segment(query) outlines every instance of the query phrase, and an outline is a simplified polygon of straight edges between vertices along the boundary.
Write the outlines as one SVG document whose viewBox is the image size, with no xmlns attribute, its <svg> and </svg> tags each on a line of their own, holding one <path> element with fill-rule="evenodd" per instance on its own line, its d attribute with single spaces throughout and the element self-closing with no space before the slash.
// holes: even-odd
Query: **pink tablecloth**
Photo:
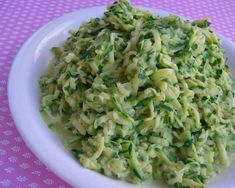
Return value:
<svg viewBox="0 0 235 188">
<path fill-rule="evenodd" d="M 15 127 L 9 111 L 7 95 L 7 80 L 12 61 L 17 52 L 26 39 L 35 31 L 49 21 L 64 14 L 81 8 L 105 5 L 112 1 L 106 0 L 21 0 L 0 0 L 0 187 L 27 188 L 25 187 L 33 188 L 44 187 L 42 188 L 50 187 L 65 188 L 72 187 L 66 183 L 50 171 L 40 162 L 25 144 Z M 173 12 L 190 18 L 197 19 L 205 17 L 211 17 L 212 23 L 212 27 L 235 42 L 235 0 L 148 0 L 133 0 L 133 4 L 149 7 L 153 7 Z"/>
</svg>

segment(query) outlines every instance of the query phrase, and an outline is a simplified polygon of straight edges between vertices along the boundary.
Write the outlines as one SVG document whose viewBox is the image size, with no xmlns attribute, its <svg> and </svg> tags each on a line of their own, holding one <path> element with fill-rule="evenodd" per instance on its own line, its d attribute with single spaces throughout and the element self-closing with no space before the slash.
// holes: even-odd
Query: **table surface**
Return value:
<svg viewBox="0 0 235 188">
<path fill-rule="evenodd" d="M 84 8 L 109 4 L 111 0 L 23 0 L 0 0 L 0 170 L 0 187 L 28 188 L 48 187 L 67 188 L 71 187 L 52 172 L 35 156 L 25 144 L 15 126 L 10 113 L 8 105 L 7 92 L 7 81 L 10 68 L 14 58 L 20 48 L 25 41 L 34 32 L 46 23 L 55 18 L 63 15 L 69 12 Z M 165 10 L 194 19 L 199 19 L 205 17 L 210 17 L 212 21 L 212 27 L 217 31 L 221 33 L 235 42 L 235 0 L 148 0 L 132 0 L 133 4 Z"/>
</svg>

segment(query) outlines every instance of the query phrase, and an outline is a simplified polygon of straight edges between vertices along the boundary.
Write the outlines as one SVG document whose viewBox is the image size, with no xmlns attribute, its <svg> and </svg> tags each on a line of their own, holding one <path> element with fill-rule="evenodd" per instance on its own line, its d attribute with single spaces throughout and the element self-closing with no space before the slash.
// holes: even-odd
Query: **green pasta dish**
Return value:
<svg viewBox="0 0 235 188">
<path fill-rule="evenodd" d="M 48 70 L 39 80 L 40 91 L 41 113 L 48 126 L 60 135 L 64 144 L 74 155 L 85 168 L 91 169 L 113 178 L 130 182 L 135 184 L 146 183 L 162 180 L 171 187 L 179 188 L 206 187 L 208 180 L 230 165 L 235 147 L 235 109 L 233 105 L 234 85 L 230 69 L 226 63 L 220 41 L 210 27 L 210 23 L 208 19 L 193 21 L 184 20 L 177 16 L 171 15 L 164 17 L 160 17 L 148 12 L 135 8 L 126 0 L 119 0 L 108 7 L 102 18 L 94 18 L 80 25 L 80 29 L 76 31 L 70 31 L 70 35 L 62 46 L 53 48 L 53 58 Z"/>
</svg>

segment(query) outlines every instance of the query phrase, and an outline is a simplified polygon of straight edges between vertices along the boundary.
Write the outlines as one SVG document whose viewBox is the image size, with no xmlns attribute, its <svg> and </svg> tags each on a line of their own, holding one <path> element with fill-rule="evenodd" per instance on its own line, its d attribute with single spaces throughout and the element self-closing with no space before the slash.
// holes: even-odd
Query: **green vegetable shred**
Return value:
<svg viewBox="0 0 235 188">
<path fill-rule="evenodd" d="M 63 142 L 80 162 L 85 167 L 101 173 L 107 176 L 136 184 L 163 181 L 172 187 L 179 188 L 205 187 L 209 179 L 220 172 L 231 164 L 232 154 L 235 148 L 235 109 L 233 104 L 234 90 L 234 84 L 229 67 L 227 66 L 221 46 L 221 42 L 209 26 L 211 22 L 207 19 L 192 22 L 173 15 L 162 17 L 157 16 L 149 12 L 134 8 L 128 0 L 119 0 L 108 7 L 102 18 L 95 18 L 85 23 L 81 23 L 79 31 L 72 31 L 63 46 L 52 48 L 53 58 L 48 71 L 39 79 L 40 91 L 41 113 L 46 123 L 61 136 Z"/>
</svg>

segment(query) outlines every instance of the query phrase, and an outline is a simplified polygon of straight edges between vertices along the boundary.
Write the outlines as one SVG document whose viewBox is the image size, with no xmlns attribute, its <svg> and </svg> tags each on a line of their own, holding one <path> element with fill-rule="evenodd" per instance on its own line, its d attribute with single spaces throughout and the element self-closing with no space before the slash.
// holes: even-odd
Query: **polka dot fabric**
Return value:
<svg viewBox="0 0 235 188">
<path fill-rule="evenodd" d="M 0 87 L 0 170 L 0 187 L 28 188 L 45 188 L 49 187 L 58 188 L 70 188 L 71 186 L 66 183 L 46 168 L 46 166 L 38 159 L 35 156 L 26 145 L 17 131 L 9 111 L 7 96 L 7 80 L 11 64 L 17 52 L 28 37 L 39 28 L 51 20 L 72 11 L 83 8 L 104 5 L 112 2 L 108 0 L 21 0 L 0 0 Z M 235 42 L 235 0 L 145 0 L 132 0 L 133 4 L 149 7 L 153 7 L 165 10 L 194 19 L 199 19 L 205 17 L 210 17 L 212 21 L 212 27 L 219 32 L 223 34 Z"/>
</svg>

